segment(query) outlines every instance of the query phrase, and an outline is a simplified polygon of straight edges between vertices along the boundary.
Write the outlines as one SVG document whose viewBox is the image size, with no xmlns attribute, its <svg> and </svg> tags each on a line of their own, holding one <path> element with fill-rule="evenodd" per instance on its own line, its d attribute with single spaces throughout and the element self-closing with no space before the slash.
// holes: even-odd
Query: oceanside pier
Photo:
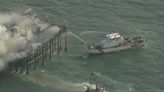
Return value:
<svg viewBox="0 0 164 92">
<path fill-rule="evenodd" d="M 41 45 L 38 46 L 35 51 L 33 51 L 26 56 L 24 57 L 11 62 L 9 62 L 5 70 L 5 71 L 15 73 L 22 73 L 28 75 L 30 71 L 30 70 L 34 70 L 38 67 L 37 66 L 41 65 L 45 65 L 48 60 L 49 62 L 52 57 L 52 54 L 55 53 L 56 55 L 60 55 L 60 51 L 64 50 L 66 53 L 67 49 L 67 45 L 66 28 L 65 26 L 58 25 L 58 26 L 60 29 L 58 33 L 54 34 L 54 36 L 41 44 Z"/>
</svg>

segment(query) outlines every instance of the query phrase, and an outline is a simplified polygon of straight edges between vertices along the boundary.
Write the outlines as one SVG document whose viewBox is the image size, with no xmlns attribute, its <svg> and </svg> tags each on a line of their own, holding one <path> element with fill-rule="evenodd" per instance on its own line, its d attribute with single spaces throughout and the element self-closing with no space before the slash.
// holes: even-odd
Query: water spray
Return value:
<svg viewBox="0 0 164 92">
<path fill-rule="evenodd" d="M 80 33 L 80 36 L 87 34 L 93 33 L 97 33 L 108 34 L 106 32 L 102 32 L 92 31 L 87 31 Z"/>
<path fill-rule="evenodd" d="M 85 41 L 75 34 L 70 31 L 68 33 L 72 34 L 72 35 L 78 39 L 83 43 L 86 45 L 87 45 L 86 41 Z"/>
</svg>

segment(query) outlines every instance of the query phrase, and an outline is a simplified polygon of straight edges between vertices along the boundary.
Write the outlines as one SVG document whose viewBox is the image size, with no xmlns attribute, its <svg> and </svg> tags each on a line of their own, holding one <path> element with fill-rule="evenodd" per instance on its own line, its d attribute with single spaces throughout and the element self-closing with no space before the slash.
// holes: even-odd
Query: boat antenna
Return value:
<svg viewBox="0 0 164 92">
<path fill-rule="evenodd" d="M 117 21 L 118 32 L 121 36 L 123 31 L 122 30 L 122 24 L 121 26 L 120 21 Z"/>
<path fill-rule="evenodd" d="M 97 85 L 98 83 L 98 82 L 95 77 L 95 74 L 93 73 L 91 73 L 90 78 L 90 83 L 91 85 L 94 81 Z"/>
</svg>

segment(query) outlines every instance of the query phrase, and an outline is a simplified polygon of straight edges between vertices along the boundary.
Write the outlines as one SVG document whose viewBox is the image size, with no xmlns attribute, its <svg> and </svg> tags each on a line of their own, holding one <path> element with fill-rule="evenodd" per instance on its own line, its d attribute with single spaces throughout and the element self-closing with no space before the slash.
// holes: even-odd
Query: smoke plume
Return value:
<svg viewBox="0 0 164 92">
<path fill-rule="evenodd" d="M 0 70 L 2 70 L 8 62 L 11 62 L 19 58 L 21 58 L 25 56 L 30 52 L 34 50 L 45 41 L 58 32 L 60 28 L 57 26 L 53 26 L 48 23 L 45 22 L 40 20 L 37 16 L 38 16 L 32 9 L 28 9 L 23 13 L 10 13 L 0 14 Z"/>
</svg>

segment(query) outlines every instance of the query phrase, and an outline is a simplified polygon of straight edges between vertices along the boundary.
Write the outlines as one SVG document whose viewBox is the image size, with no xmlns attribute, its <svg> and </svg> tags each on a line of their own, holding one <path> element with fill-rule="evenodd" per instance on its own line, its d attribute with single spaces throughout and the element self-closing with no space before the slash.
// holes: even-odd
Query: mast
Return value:
<svg viewBox="0 0 164 92">
<path fill-rule="evenodd" d="M 98 82 L 95 77 L 95 74 L 93 73 L 91 73 L 90 78 L 90 83 L 91 85 L 94 81 L 97 85 L 98 83 Z"/>
<path fill-rule="evenodd" d="M 123 32 L 122 27 L 122 26 L 119 21 L 117 21 L 117 25 L 118 31 L 117 31 L 120 35 L 124 35 L 121 33 Z"/>
</svg>

